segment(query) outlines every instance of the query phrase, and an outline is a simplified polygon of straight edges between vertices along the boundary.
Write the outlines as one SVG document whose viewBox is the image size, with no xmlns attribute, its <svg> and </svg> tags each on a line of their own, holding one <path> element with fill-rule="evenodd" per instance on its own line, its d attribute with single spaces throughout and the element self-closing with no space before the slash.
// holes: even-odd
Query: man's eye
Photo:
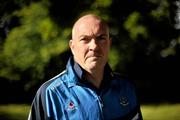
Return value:
<svg viewBox="0 0 180 120">
<path fill-rule="evenodd" d="M 83 41 L 87 40 L 87 38 L 81 38 L 82 42 Z"/>
<path fill-rule="evenodd" d="M 87 38 L 81 38 L 80 41 L 84 42 L 88 42 L 90 40 Z"/>
<path fill-rule="evenodd" d="M 79 40 L 83 41 L 87 41 L 88 39 L 86 38 L 82 38 Z"/>
<path fill-rule="evenodd" d="M 100 36 L 96 38 L 97 40 L 101 41 L 102 40 L 106 40 L 106 37 L 102 36 Z"/>
</svg>

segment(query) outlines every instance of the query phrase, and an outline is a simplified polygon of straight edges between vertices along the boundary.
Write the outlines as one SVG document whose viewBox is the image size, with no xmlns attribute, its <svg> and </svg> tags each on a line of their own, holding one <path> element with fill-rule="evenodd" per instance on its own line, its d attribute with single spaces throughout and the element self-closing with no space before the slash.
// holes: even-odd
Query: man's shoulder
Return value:
<svg viewBox="0 0 180 120">
<path fill-rule="evenodd" d="M 54 86 L 61 85 L 59 84 L 64 82 L 63 81 L 62 76 L 63 78 L 66 72 L 64 69 L 64 71 L 52 78 L 41 85 L 37 92 L 37 93 L 41 93 L 45 92 L 50 89 L 53 89 Z"/>
</svg>

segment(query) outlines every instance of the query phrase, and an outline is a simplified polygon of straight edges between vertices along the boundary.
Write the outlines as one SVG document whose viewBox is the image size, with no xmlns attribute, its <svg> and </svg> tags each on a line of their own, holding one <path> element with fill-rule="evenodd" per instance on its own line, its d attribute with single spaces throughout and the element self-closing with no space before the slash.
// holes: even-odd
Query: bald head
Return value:
<svg viewBox="0 0 180 120">
<path fill-rule="evenodd" d="M 78 32 L 79 28 L 80 30 L 82 26 L 87 25 L 89 24 L 87 23 L 94 23 L 94 25 L 99 25 L 99 24 L 105 28 L 103 29 L 107 29 L 109 33 L 109 29 L 107 24 L 103 19 L 98 16 L 94 14 L 88 14 L 86 15 L 85 15 L 81 17 L 77 20 L 73 26 L 72 31 L 72 39 L 76 38 L 75 37 L 75 33 Z"/>
</svg>

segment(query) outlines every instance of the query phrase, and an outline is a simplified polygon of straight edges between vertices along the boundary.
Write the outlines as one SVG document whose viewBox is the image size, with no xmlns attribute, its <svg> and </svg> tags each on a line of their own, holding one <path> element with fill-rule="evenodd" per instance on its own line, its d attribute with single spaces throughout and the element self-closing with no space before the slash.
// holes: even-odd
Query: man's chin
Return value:
<svg viewBox="0 0 180 120">
<path fill-rule="evenodd" d="M 96 69 L 99 65 L 100 67 L 100 63 L 97 61 L 91 61 L 91 63 L 89 63 L 89 68 L 92 69 Z"/>
<path fill-rule="evenodd" d="M 87 63 L 90 65 L 93 64 L 97 65 L 99 62 L 99 58 L 95 57 L 90 57 L 92 58 L 87 59 Z"/>
</svg>

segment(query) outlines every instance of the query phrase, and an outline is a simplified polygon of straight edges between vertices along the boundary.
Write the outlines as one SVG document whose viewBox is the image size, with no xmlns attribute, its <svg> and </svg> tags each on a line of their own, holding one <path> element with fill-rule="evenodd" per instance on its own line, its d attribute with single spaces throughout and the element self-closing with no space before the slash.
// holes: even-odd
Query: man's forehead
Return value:
<svg viewBox="0 0 180 120">
<path fill-rule="evenodd" d="M 76 28 L 82 26 L 87 25 L 87 23 L 91 23 L 92 22 L 94 24 L 100 24 L 101 22 L 100 18 L 95 17 L 95 16 L 94 16 L 89 15 L 85 16 L 81 18 L 75 23 L 73 27 L 74 27 L 75 30 Z"/>
<path fill-rule="evenodd" d="M 87 32 L 86 29 L 92 29 L 93 31 L 93 32 L 97 30 L 97 32 L 104 32 L 105 29 L 105 31 L 107 30 L 108 32 L 108 27 L 106 23 L 105 25 L 105 23 L 100 17 L 93 14 L 88 14 L 90 15 L 86 15 L 77 20 L 77 21 L 74 25 L 72 31 L 72 36 L 73 38 L 75 34 L 79 33 L 79 31 L 83 33 L 84 29 L 86 33 Z"/>
<path fill-rule="evenodd" d="M 92 24 L 84 23 L 86 24 L 81 24 L 80 26 L 76 28 L 75 32 L 76 32 L 77 37 L 83 37 L 81 36 L 86 37 L 99 36 L 104 35 L 108 36 L 109 32 L 108 34 L 108 29 L 104 26 L 100 24 L 96 23 L 98 24 L 94 23 Z"/>
</svg>

